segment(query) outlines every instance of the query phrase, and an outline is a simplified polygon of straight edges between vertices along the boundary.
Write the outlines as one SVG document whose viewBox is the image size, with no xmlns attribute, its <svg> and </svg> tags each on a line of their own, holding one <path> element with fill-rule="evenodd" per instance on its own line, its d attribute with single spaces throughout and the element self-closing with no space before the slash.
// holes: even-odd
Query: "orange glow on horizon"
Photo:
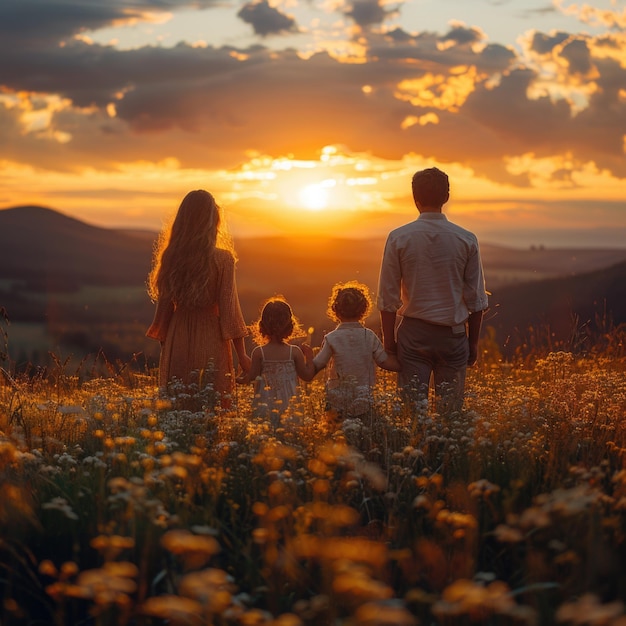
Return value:
<svg viewBox="0 0 626 626">
<path fill-rule="evenodd" d="M 593 161 L 575 170 L 568 156 L 540 159 L 531 154 L 508 160 L 504 165 L 512 176 L 526 176 L 531 185 L 524 187 L 490 181 L 476 176 L 468 166 L 457 163 L 436 163 L 417 154 L 410 154 L 398 161 L 386 160 L 362 153 L 353 153 L 340 146 L 325 146 L 312 158 L 297 158 L 291 155 L 277 157 L 253 154 L 237 168 L 222 170 L 185 169 L 176 159 L 118 164 L 115 171 L 100 171 L 90 168 L 69 172 L 51 172 L 0 160 L 4 178 L 2 207 L 32 204 L 46 206 L 90 223 L 102 226 L 159 229 L 176 209 L 183 195 L 192 188 L 207 188 L 224 208 L 230 229 L 235 236 L 278 234 L 316 236 L 345 233 L 355 237 L 378 234 L 416 217 L 409 182 L 414 171 L 435 165 L 446 171 L 451 180 L 451 199 L 444 211 L 470 229 L 475 224 L 527 228 L 548 224 L 557 226 L 559 218 L 542 208 L 548 203 L 559 204 L 601 201 L 609 202 L 623 200 L 622 182 L 596 167 Z M 569 222 L 583 228 L 615 224 L 616 210 L 604 209 L 593 215 L 581 208 L 568 213 Z M 559 178 L 558 173 L 568 168 L 573 169 L 571 180 Z"/>
<path fill-rule="evenodd" d="M 322 210 L 328 207 L 329 197 L 329 193 L 328 188 L 332 185 L 326 185 L 323 183 L 312 184 L 305 187 L 301 190 L 298 196 L 304 207 L 312 211 L 317 211 Z"/>
</svg>

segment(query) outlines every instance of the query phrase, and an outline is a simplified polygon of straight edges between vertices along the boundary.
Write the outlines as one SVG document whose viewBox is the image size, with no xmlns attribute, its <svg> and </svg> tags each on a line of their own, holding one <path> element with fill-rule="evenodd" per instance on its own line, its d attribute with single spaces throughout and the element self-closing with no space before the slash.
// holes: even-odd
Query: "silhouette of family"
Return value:
<svg viewBox="0 0 626 626">
<path fill-rule="evenodd" d="M 449 177 L 436 167 L 417 171 L 412 178 L 412 192 L 418 218 L 389 232 L 381 261 L 376 301 L 381 323 L 381 337 L 364 325 L 373 305 L 367 285 L 354 281 L 334 285 L 326 313 L 338 326 L 324 337 L 318 350 L 307 344 L 296 345 L 293 340 L 304 336 L 299 322 L 285 298 L 275 296 L 265 302 L 258 320 L 248 329 L 241 310 L 235 276 L 236 255 L 218 204 L 208 191 L 193 190 L 184 197 L 173 220 L 159 235 L 148 283 L 149 295 L 156 304 L 155 315 L 146 335 L 160 342 L 159 385 L 164 388 L 175 379 L 187 385 L 208 374 L 224 408 L 229 406 L 235 384 L 254 384 L 253 411 L 276 422 L 299 393 L 299 381 L 311 381 L 321 370 L 325 372 L 326 410 L 337 419 L 363 416 L 371 410 L 377 367 L 396 372 L 399 391 L 405 399 L 420 402 L 428 398 L 431 381 L 438 413 L 445 414 L 462 409 L 467 367 L 476 364 L 483 316 L 488 304 L 479 245 L 475 234 L 449 221 L 442 211 L 449 198 Z M 244 342 L 251 329 L 256 346 L 248 356 Z M 235 376 L 233 350 L 237 356 L 239 375 Z"/>
</svg>

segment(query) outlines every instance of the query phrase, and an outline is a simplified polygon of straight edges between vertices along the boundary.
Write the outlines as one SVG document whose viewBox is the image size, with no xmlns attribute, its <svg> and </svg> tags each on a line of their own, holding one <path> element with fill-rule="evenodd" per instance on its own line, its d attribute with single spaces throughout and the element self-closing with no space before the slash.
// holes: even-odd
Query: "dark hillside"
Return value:
<svg viewBox="0 0 626 626">
<path fill-rule="evenodd" d="M 550 277 L 565 276 L 585 273 L 610 266 L 626 259 L 626 248 L 621 249 L 609 248 L 547 248 L 543 247 L 519 248 L 513 248 L 488 244 L 481 244 L 481 254 L 488 281 L 495 271 L 502 273 L 506 271 L 521 271 L 536 275 L 540 279 Z"/>
<path fill-rule="evenodd" d="M 493 293 L 490 299 L 490 310 L 487 316 L 486 324 L 496 329 L 498 344 L 509 343 L 515 345 L 537 341 L 539 335 L 543 335 L 543 342 L 568 342 L 579 340 L 581 335 L 598 333 L 610 325 L 616 326 L 626 323 L 626 262 L 621 262 L 608 268 L 560 279 L 551 279 L 501 288 Z"/>
<path fill-rule="evenodd" d="M 84 284 L 125 286 L 143 284 L 149 270 L 153 240 L 118 231 L 95 227 L 50 209 L 32 206 L 24 206 L 0 211 L 0 278 L 25 281 L 30 289 L 39 291 L 72 290 Z"/>
<path fill-rule="evenodd" d="M 10 344 L 30 356 L 34 349 L 47 350 L 59 345 L 81 355 L 107 345 L 111 355 L 115 347 L 120 355 L 146 349 L 144 333 L 154 314 L 145 286 L 157 233 L 139 230 L 116 230 L 96 227 L 43 207 L 25 206 L 0 210 L 0 306 L 5 308 L 11 321 Z M 487 244 L 481 246 L 491 307 L 485 324 L 495 327 L 497 344 L 511 348 L 522 343 L 531 343 L 531 334 L 541 328 L 550 341 L 563 341 L 577 328 L 607 312 L 612 323 L 626 322 L 626 249 L 515 249 Z M 385 239 L 384 235 L 368 240 L 300 237 L 240 238 L 235 243 L 239 258 L 237 279 L 243 312 L 248 324 L 256 320 L 263 300 L 280 293 L 288 299 L 305 328 L 315 328 L 314 345 L 321 343 L 322 333 L 335 325 L 326 315 L 328 297 L 334 283 L 358 279 L 375 292 Z M 374 310 L 367 324 L 378 327 L 378 314 Z"/>
</svg>

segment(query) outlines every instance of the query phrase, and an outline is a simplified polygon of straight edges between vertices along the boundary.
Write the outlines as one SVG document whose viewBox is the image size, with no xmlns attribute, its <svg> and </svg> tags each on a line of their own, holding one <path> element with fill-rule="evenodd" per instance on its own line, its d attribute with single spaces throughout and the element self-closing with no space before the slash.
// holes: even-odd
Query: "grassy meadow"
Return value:
<svg viewBox="0 0 626 626">
<path fill-rule="evenodd" d="M 112 366 L 105 375 L 84 364 L 77 368 L 60 359 L 42 375 L 13 376 L 5 366 L 0 376 L 0 621 L 4 625 L 80 625 L 351 626 L 506 625 L 575 624 L 625 626 L 626 598 L 626 331 L 617 327 L 601 337 L 585 353 L 528 351 L 505 363 L 487 333 L 482 343 L 482 359 L 470 372 L 464 411 L 443 418 L 426 403 L 406 401 L 397 396 L 393 375 L 380 371 L 373 410 L 364 418 L 337 423 L 325 414 L 322 375 L 307 385 L 278 423 L 252 416 L 250 387 L 238 386 L 230 409 L 216 408 L 208 372 L 205 385 L 189 389 L 157 390 L 155 372 Z"/>
</svg>

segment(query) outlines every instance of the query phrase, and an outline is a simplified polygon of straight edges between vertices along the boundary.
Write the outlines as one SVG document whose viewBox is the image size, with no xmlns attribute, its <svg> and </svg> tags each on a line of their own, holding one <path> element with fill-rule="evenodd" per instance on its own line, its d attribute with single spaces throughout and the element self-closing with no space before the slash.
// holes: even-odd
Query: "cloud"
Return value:
<svg viewBox="0 0 626 626">
<path fill-rule="evenodd" d="M 521 13 L 525 17 L 533 17 L 547 15 L 551 15 L 557 13 L 557 8 L 552 4 L 548 4 L 534 8 L 527 8 Z"/>
<path fill-rule="evenodd" d="M 587 4 L 578 5 L 574 4 L 568 6 L 564 6 L 564 0 L 555 0 L 555 4 L 564 14 L 576 16 L 581 22 L 594 26 L 600 25 L 619 30 L 626 30 L 626 8 L 622 9 L 621 13 L 616 10 L 601 9 Z"/>
<path fill-rule="evenodd" d="M 151 21 L 153 15 L 173 11 L 178 11 L 193 7 L 197 9 L 216 5 L 220 0 L 136 0 L 129 2 L 122 0 L 88 0 L 63 2 L 59 0 L 4 0 L 0 5 L 0 40 L 5 46 L 17 42 L 24 48 L 38 48 L 44 45 L 53 45 L 62 40 L 80 33 L 92 31 L 109 26 Z"/>
<path fill-rule="evenodd" d="M 561 57 L 567 61 L 570 71 L 574 74 L 586 75 L 591 73 L 592 67 L 592 61 L 590 51 L 586 41 L 579 39 L 575 39 L 567 42 L 563 47 L 560 53 Z"/>
<path fill-rule="evenodd" d="M 59 2 L 55 0 L 4 0 L 0 6 L 0 57 L 10 60 L 0 65 L 0 136 L 5 160 L 66 171 L 86 166 L 113 170 L 129 162 L 174 160 L 184 168 L 228 168 L 247 162 L 250 153 L 307 157 L 318 154 L 322 146 L 339 144 L 385 159 L 403 159 L 408 154 L 421 154 L 440 161 L 470 165 L 477 175 L 505 184 L 528 188 L 534 181 L 525 154 L 542 160 L 568 155 L 552 174 L 552 181 L 565 184 L 573 180 L 572 173 L 589 162 L 618 176 L 626 176 L 623 141 L 626 134 L 626 38 L 619 32 L 595 36 L 562 32 L 531 33 L 520 50 L 488 41 L 481 29 L 454 22 L 446 33 L 409 32 L 400 27 L 365 30 L 358 35 L 363 53 L 346 59 L 327 50 L 302 54 L 294 49 L 279 50 L 259 45 L 246 47 L 180 44 L 172 47 L 145 46 L 123 50 L 71 37 L 122 21 L 145 20 L 149 14 L 212 6 L 214 2 Z M 295 20 L 263 1 L 245 5 L 238 14 L 261 36 L 297 31 Z M 340 20 L 347 14 L 361 27 L 378 26 L 393 13 L 382 2 L 363 0 L 335 8 Z"/>
<path fill-rule="evenodd" d="M 380 0 L 353 0 L 350 6 L 345 10 L 345 14 L 354 20 L 359 27 L 364 28 L 383 23 L 385 19 L 395 14 L 395 10 L 390 10 L 385 8 Z"/>
<path fill-rule="evenodd" d="M 237 14 L 243 21 L 253 26 L 255 34 L 265 37 L 270 35 L 288 32 L 297 32 L 298 30 L 296 22 L 293 18 L 281 12 L 268 4 L 267 0 L 262 0 L 258 1 L 246 3 Z"/>
<path fill-rule="evenodd" d="M 532 35 L 531 43 L 529 47 L 529 50 L 540 55 L 549 53 L 556 47 L 569 39 L 570 35 L 569 33 L 558 31 L 548 34 L 535 31 Z"/>
<path fill-rule="evenodd" d="M 467 115 L 502 140 L 501 149 L 510 155 L 527 152 L 531 152 L 539 157 L 561 154 L 571 154 L 571 167 L 575 168 L 588 161 L 595 161 L 597 165 L 621 176 L 626 176 L 626 165 L 623 155 L 622 137 L 626 134 L 626 103 L 620 97 L 615 84 L 610 88 L 609 77 L 619 74 L 619 81 L 623 86 L 626 75 L 610 61 L 597 63 L 597 67 L 600 74 L 598 91 L 590 96 L 589 105 L 576 116 L 572 116 L 572 106 L 564 99 L 553 99 L 547 95 L 530 99 L 527 94 L 537 76 L 531 70 L 516 70 L 505 76 L 497 87 L 490 89 L 482 86 L 469 96 L 462 112 Z"/>
<path fill-rule="evenodd" d="M 467 45 L 479 42 L 484 38 L 483 34 L 475 28 L 468 28 L 461 24 L 457 24 L 446 34 L 444 41 L 454 42 L 459 45 Z"/>
<path fill-rule="evenodd" d="M 489 44 L 484 41 L 484 36 L 476 29 L 456 25 L 449 32 L 442 35 L 426 32 L 412 35 L 398 28 L 384 35 L 370 35 L 368 42 L 370 59 L 390 61 L 390 69 L 399 64 L 399 71 L 406 75 L 410 75 L 412 70 L 424 67 L 445 72 L 454 67 L 463 66 L 475 66 L 480 72 L 501 73 L 513 66 L 518 60 L 513 50 L 500 44 Z"/>
</svg>

